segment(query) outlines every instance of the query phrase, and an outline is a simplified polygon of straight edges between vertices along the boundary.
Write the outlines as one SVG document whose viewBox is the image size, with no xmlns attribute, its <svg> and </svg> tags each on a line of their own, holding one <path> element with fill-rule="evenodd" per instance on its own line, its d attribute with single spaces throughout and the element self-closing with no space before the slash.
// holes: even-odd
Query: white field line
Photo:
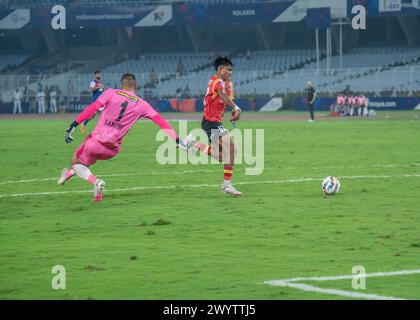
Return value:
<svg viewBox="0 0 420 320">
<path fill-rule="evenodd" d="M 420 163 L 411 163 L 409 164 L 384 164 L 362 165 L 353 165 L 352 164 L 351 169 L 358 169 L 377 168 L 389 168 L 410 167 L 419 167 Z M 341 165 L 340 166 L 336 166 L 314 167 L 307 167 L 308 169 L 315 170 L 326 170 L 343 169 L 347 169 L 350 167 L 348 166 Z M 284 170 L 294 170 L 297 168 L 295 167 L 285 167 L 280 169 Z M 271 168 L 264 168 L 264 170 L 272 170 Z M 273 170 L 278 170 L 279 169 L 275 169 Z"/>
<path fill-rule="evenodd" d="M 118 177 L 131 176 L 154 175 L 176 175 L 190 173 L 196 173 L 215 172 L 216 169 L 212 170 L 208 169 L 201 169 L 197 170 L 174 171 L 162 172 L 142 172 L 126 173 L 112 174 L 96 175 L 99 177 Z M 17 180 L 8 180 L 0 181 L 0 185 L 11 184 L 27 183 L 38 182 L 45 182 L 57 180 L 57 177 L 51 177 L 47 178 L 37 178 Z M 352 169 L 359 168 L 383 168 L 406 167 L 415 167 L 420 166 L 420 163 L 413 163 L 411 164 L 377 164 L 369 166 L 352 166 Z M 330 166 L 328 167 L 311 167 L 310 170 L 319 170 L 342 169 L 347 169 L 349 166 Z M 286 167 L 279 169 L 281 170 L 295 170 L 297 167 Z M 278 169 L 264 168 L 264 170 L 279 170 Z"/>
<path fill-rule="evenodd" d="M 179 175 L 191 173 L 197 173 L 214 172 L 215 170 L 208 170 L 202 169 L 204 170 L 191 170 L 179 171 L 157 172 L 148 172 L 126 173 L 109 174 L 99 175 L 96 176 L 100 177 L 117 177 L 132 176 L 155 175 Z M 57 177 L 43 178 L 38 178 L 18 180 L 10 180 L 0 181 L 0 185 L 8 184 L 29 183 L 34 182 L 38 182 L 53 181 L 58 179 L 58 175 Z"/>
<path fill-rule="evenodd" d="M 403 300 L 405 299 L 389 296 L 385 296 L 373 294 L 361 293 L 351 291 L 327 289 L 296 282 L 309 281 L 333 281 L 347 279 L 358 279 L 364 277 L 383 277 L 407 275 L 416 274 L 420 274 L 420 269 L 416 269 L 414 270 L 402 270 L 390 272 L 385 272 L 369 273 L 364 275 L 360 274 L 333 276 L 309 277 L 299 277 L 287 279 L 265 281 L 264 284 L 275 286 L 289 287 L 308 292 L 315 292 L 346 297 L 380 300 Z"/>
<path fill-rule="evenodd" d="M 367 299 L 376 300 L 405 300 L 404 298 L 400 298 L 389 296 L 384 296 L 372 294 L 361 293 L 350 291 L 331 289 L 327 289 L 309 285 L 297 283 L 292 283 L 284 282 L 283 287 L 289 287 L 293 288 L 307 292 L 314 292 L 327 294 L 340 296 L 344 297 L 355 298 Z"/>
<path fill-rule="evenodd" d="M 415 269 L 413 270 L 404 270 L 389 272 L 384 272 L 368 273 L 364 275 L 362 274 L 343 275 L 337 276 L 324 276 L 318 277 L 320 276 L 310 277 L 299 277 L 287 279 L 279 280 L 275 280 L 267 281 L 266 284 L 276 285 L 277 282 L 291 282 L 314 281 L 332 281 L 350 279 L 356 279 L 366 277 L 366 278 L 371 277 L 379 277 L 394 276 L 407 275 L 416 274 L 420 273 L 420 269 Z"/>
<path fill-rule="evenodd" d="M 216 187 L 221 186 L 218 184 L 189 184 L 185 185 L 174 185 L 152 186 L 142 186 L 125 188 L 109 189 L 105 189 L 106 192 L 120 192 L 142 190 L 165 189 L 190 188 L 201 188 Z M 246 185 L 269 184 L 273 184 L 296 183 L 312 181 L 322 181 L 322 176 L 317 178 L 299 178 L 295 179 L 275 180 L 252 181 L 238 182 L 234 185 Z M 93 192 L 90 190 L 71 190 L 67 191 L 58 191 L 44 192 L 26 193 L 4 194 L 0 194 L 0 198 L 13 197 L 36 196 L 57 195 L 74 193 L 78 193 Z M 351 176 L 347 176 L 341 177 L 347 179 L 383 179 L 407 177 L 420 177 L 420 174 L 406 174 L 402 175 L 395 175 L 389 176 L 385 175 Z"/>
<path fill-rule="evenodd" d="M 347 179 L 359 179 L 370 178 L 374 179 L 374 178 L 378 179 L 385 178 L 383 179 L 402 177 L 420 177 L 420 173 L 418 174 L 410 174 L 392 175 L 371 175 L 367 176 L 363 175 L 357 176 L 340 176 L 340 178 Z"/>
</svg>

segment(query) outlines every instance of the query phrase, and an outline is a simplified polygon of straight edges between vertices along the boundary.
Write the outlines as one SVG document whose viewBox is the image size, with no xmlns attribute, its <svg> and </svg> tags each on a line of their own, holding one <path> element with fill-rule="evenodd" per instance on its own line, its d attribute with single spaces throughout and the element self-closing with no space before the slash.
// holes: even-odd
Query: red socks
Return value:
<svg viewBox="0 0 420 320">
<path fill-rule="evenodd" d="M 207 153 L 210 157 L 211 155 L 211 147 L 212 146 L 208 145 L 198 142 L 196 145 L 200 151 L 204 152 L 202 153 Z"/>
<path fill-rule="evenodd" d="M 231 165 L 224 165 L 224 180 L 226 181 L 230 181 L 233 173 L 233 166 Z M 201 152 L 206 153 L 210 156 L 211 156 L 211 153 L 212 149 L 210 145 L 208 145 L 201 143 L 197 143 L 196 145 Z"/>
<path fill-rule="evenodd" d="M 226 181 L 230 181 L 233 173 L 233 166 L 229 165 L 224 165 L 224 180 Z"/>
</svg>

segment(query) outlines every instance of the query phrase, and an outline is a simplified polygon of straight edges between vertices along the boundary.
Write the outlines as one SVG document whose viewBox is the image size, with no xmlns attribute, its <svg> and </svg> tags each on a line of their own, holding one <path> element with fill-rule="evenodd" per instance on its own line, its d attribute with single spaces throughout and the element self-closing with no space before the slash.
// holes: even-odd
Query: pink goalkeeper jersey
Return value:
<svg viewBox="0 0 420 320">
<path fill-rule="evenodd" d="M 119 89 L 108 89 L 96 100 L 105 106 L 101 114 L 96 127 L 92 133 L 92 136 L 97 140 L 103 143 L 109 147 L 116 147 L 120 145 L 124 137 L 132 126 L 141 118 L 152 118 L 158 114 L 149 103 L 135 95 L 133 92 Z"/>
</svg>

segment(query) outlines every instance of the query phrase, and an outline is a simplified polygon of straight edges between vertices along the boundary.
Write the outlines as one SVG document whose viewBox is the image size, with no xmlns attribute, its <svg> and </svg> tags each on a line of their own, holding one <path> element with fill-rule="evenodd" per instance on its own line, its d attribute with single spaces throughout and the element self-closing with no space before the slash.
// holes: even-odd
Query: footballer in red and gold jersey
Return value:
<svg viewBox="0 0 420 320">
<path fill-rule="evenodd" d="M 222 120 L 226 107 L 232 108 L 232 115 L 230 121 L 236 121 L 240 119 L 241 110 L 233 101 L 233 84 L 231 80 L 233 65 L 231 61 L 226 57 L 218 57 L 214 62 L 216 73 L 210 78 L 204 100 L 204 109 L 201 127 L 206 133 L 210 141 L 210 145 L 200 143 L 196 143 L 197 148 L 219 161 L 224 163 L 224 181 L 221 187 L 221 191 L 225 193 L 237 196 L 242 194 L 232 186 L 231 179 L 233 172 L 234 161 L 236 152 L 236 147 L 229 131 L 223 127 Z"/>
</svg>

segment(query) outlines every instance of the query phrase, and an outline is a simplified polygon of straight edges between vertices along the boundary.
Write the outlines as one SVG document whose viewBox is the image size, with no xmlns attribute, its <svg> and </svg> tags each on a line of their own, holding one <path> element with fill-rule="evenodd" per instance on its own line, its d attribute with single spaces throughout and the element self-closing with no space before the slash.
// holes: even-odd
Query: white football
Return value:
<svg viewBox="0 0 420 320">
<path fill-rule="evenodd" d="M 322 187 L 322 191 L 327 195 L 333 195 L 339 192 L 341 184 L 338 178 L 331 176 L 327 176 L 323 181 L 321 187 Z"/>
</svg>

